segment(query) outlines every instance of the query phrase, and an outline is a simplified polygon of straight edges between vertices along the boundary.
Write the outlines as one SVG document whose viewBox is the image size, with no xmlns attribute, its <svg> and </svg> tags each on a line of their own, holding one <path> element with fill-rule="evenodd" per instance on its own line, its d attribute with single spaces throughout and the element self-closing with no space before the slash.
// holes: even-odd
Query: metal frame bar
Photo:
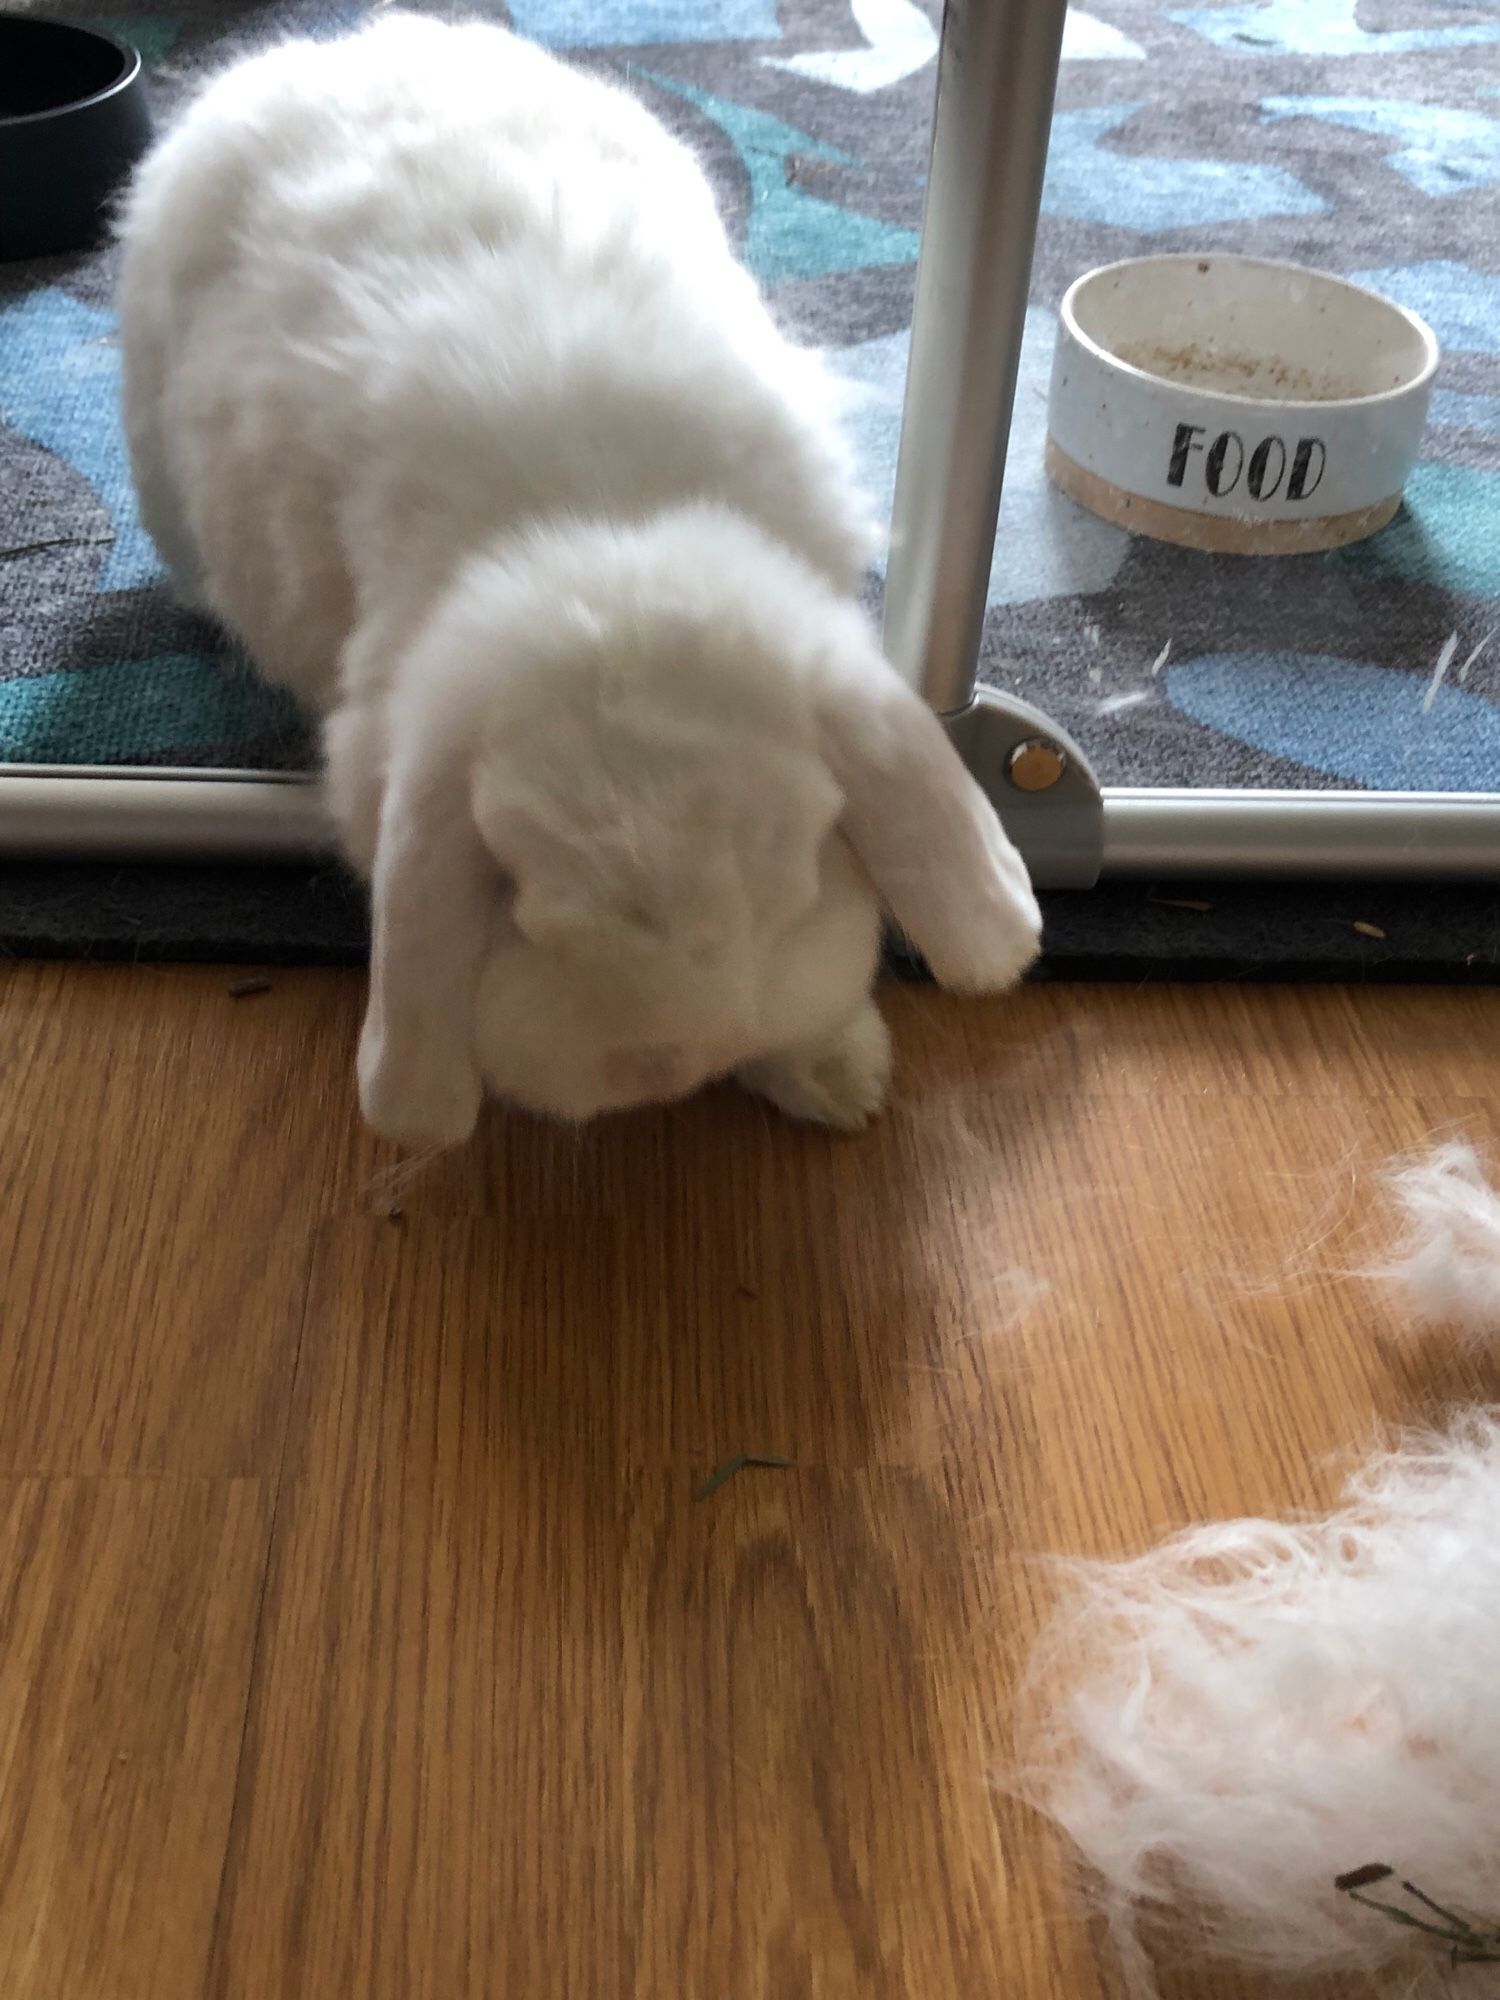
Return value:
<svg viewBox="0 0 1500 2000">
<path fill-rule="evenodd" d="M 1097 876 L 1500 878 L 1500 795 L 1098 789 L 1084 757 L 1043 714 L 992 689 L 976 689 L 976 674 L 1067 0 L 947 0 L 895 501 L 885 634 L 892 659 L 931 700 L 1006 819 L 1042 886 L 1085 886 Z M 314 780 L 254 772 L 0 765 L 0 856 L 263 863 L 327 857 L 336 847 Z M 1060 755 L 1056 788 L 1022 796 L 1013 758 L 1038 740 Z"/>
<path fill-rule="evenodd" d="M 1339 877 L 1488 879 L 1500 872 L 1500 795 L 1320 793 L 1167 790 L 1145 788 L 1103 791 L 1103 876 Z M 300 777 L 178 770 L 0 766 L 0 853 L 19 858 L 134 861 L 164 859 L 250 864 L 326 858 L 337 850 L 315 781 Z M 1062 872 L 1045 864 L 1041 872 L 1057 882 Z"/>
<path fill-rule="evenodd" d="M 336 852 L 332 828 L 323 810 L 320 785 L 308 777 L 267 773 L 143 767 L 0 765 L 0 853 L 8 857 L 56 860 L 275 862 L 321 858 Z"/>
<path fill-rule="evenodd" d="M 1104 789 L 1101 875 L 1115 877 L 1237 879 L 1493 880 L 1500 876 L 1500 794 L 1475 794 L 1184 790 Z"/>
</svg>

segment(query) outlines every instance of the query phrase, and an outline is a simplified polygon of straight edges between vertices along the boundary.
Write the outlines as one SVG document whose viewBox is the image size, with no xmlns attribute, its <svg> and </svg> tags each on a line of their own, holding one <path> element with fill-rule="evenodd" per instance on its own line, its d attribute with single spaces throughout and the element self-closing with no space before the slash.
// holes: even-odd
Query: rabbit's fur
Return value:
<svg viewBox="0 0 1500 2000">
<path fill-rule="evenodd" d="M 854 1127 L 882 1104 L 890 1052 L 871 996 L 883 901 L 946 984 L 987 991 L 1013 983 L 1035 952 L 1039 917 L 1022 864 L 932 716 L 883 661 L 856 595 L 871 544 L 817 361 L 782 337 L 730 249 L 700 166 L 634 99 L 496 28 L 391 16 L 343 41 L 280 46 L 214 81 L 142 169 L 124 207 L 121 302 L 127 428 L 143 517 L 182 587 L 244 639 L 262 669 L 324 715 L 327 789 L 348 855 L 373 883 L 373 975 L 359 1058 L 362 1107 L 375 1128 L 407 1142 L 454 1143 L 470 1133 L 485 1089 L 568 1119 L 680 1093 L 730 1071 L 798 1115 Z"/>
</svg>

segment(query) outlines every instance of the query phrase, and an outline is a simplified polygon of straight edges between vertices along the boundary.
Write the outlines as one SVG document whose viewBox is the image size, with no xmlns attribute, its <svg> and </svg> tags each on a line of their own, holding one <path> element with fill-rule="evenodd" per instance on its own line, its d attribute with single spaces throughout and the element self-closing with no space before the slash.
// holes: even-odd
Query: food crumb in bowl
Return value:
<svg viewBox="0 0 1500 2000">
<path fill-rule="evenodd" d="M 1119 359 L 1149 374 L 1211 391 L 1260 395 L 1282 400 L 1313 402 L 1340 400 L 1368 393 L 1368 383 L 1353 380 L 1321 377 L 1276 355 L 1229 352 L 1211 341 L 1171 347 L 1159 342 L 1124 342 L 1115 350 Z"/>
</svg>

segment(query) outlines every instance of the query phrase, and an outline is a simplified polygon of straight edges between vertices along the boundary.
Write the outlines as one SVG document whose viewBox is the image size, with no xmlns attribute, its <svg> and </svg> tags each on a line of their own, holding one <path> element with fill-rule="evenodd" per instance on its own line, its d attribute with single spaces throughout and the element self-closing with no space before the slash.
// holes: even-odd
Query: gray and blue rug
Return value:
<svg viewBox="0 0 1500 2000">
<path fill-rule="evenodd" d="M 1044 705 L 1085 742 L 1108 782 L 1500 790 L 1500 642 L 1483 644 L 1500 620 L 1500 5 L 1477 0 L 1092 0 L 1070 17 L 1003 516 L 990 589 L 984 671 Z M 1425 454 L 1397 522 L 1370 543 L 1327 557 L 1262 562 L 1185 554 L 1099 523 L 1048 489 L 1040 464 L 1054 307 L 1069 280 L 1088 266 L 1133 253 L 1202 246 L 1301 259 L 1372 283 L 1430 318 L 1447 354 Z M 934 74 L 933 0 L 514 0 L 491 10 L 534 38 L 632 84 L 706 159 L 745 257 L 786 317 L 866 391 L 858 421 L 868 479 L 882 496 L 892 481 Z M 34 266 L 0 266 L 0 761 L 289 766 L 310 754 L 299 717 L 227 663 L 215 633 L 171 603 L 133 507 L 120 443 L 110 253 Z M 163 122 L 199 73 L 288 30 L 332 33 L 361 19 L 361 5 L 190 0 L 167 11 L 107 17 L 147 57 Z M 1449 635 L 1453 667 L 1429 705 L 1422 698 Z"/>
</svg>

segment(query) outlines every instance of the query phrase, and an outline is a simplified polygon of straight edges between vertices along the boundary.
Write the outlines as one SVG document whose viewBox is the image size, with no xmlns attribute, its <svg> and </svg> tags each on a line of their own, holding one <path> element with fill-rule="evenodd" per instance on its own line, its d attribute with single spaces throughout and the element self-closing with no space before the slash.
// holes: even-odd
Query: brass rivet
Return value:
<svg viewBox="0 0 1500 2000">
<path fill-rule="evenodd" d="M 1060 746 L 1048 740 L 1036 738 L 1024 741 L 1015 746 L 1010 755 L 1008 770 L 1010 781 L 1018 788 L 1031 793 L 1046 790 L 1058 782 L 1067 768 L 1067 756 Z"/>
</svg>

